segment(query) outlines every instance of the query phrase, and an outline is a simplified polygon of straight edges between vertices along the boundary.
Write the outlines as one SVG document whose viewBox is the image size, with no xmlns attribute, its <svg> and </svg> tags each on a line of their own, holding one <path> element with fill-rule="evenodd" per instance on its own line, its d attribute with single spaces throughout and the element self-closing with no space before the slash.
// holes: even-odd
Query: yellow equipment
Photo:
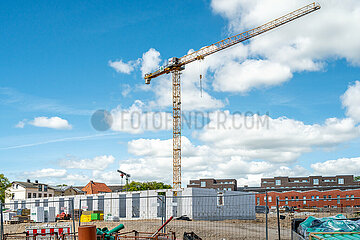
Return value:
<svg viewBox="0 0 360 240">
<path fill-rule="evenodd" d="M 180 77 L 181 71 L 185 69 L 185 65 L 194 61 L 203 59 L 207 56 L 259 35 L 294 20 L 317 10 L 320 9 L 320 5 L 314 2 L 274 20 L 255 28 L 225 39 L 179 58 L 174 57 L 169 60 L 168 64 L 151 73 L 145 74 L 145 83 L 150 84 L 150 80 L 164 74 L 172 73 L 173 111 L 173 189 L 177 189 L 181 188 L 181 98 Z"/>
</svg>

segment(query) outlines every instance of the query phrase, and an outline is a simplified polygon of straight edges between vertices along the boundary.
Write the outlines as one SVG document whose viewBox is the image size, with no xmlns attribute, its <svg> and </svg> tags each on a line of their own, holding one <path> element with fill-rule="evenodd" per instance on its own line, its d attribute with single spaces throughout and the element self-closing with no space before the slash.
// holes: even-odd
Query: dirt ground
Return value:
<svg viewBox="0 0 360 240">
<path fill-rule="evenodd" d="M 213 221 L 194 221 L 174 220 L 169 223 L 166 229 L 167 232 L 175 232 L 177 239 L 183 239 L 184 232 L 194 232 L 203 239 L 216 240 L 236 240 L 265 239 L 265 215 L 258 215 L 256 220 L 235 220 Z M 121 223 L 125 225 L 125 229 L 120 232 L 128 232 L 134 230 L 141 232 L 155 232 L 161 225 L 161 220 L 126 220 L 128 221 L 112 222 L 99 221 L 88 223 L 82 223 L 82 225 L 96 225 L 97 228 L 101 228 L 106 227 L 111 229 Z M 31 224 L 26 224 L 4 225 L 4 233 L 17 233 L 24 232 L 27 226 L 43 226 L 43 223 Z M 269 239 L 277 239 L 278 236 L 276 216 L 269 216 L 268 227 L 269 235 Z M 281 224 L 282 239 L 290 239 L 290 225 L 286 225 Z M 72 224 L 72 220 L 68 222 L 59 224 Z M 78 222 L 76 223 L 76 232 L 78 227 Z"/>
</svg>

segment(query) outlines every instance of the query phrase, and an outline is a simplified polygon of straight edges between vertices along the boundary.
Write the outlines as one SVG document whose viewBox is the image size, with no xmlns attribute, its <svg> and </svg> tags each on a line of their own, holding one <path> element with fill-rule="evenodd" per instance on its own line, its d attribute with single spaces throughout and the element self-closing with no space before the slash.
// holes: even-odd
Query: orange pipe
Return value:
<svg viewBox="0 0 360 240">
<path fill-rule="evenodd" d="M 78 231 L 79 240 L 96 240 L 96 226 L 94 225 L 85 225 L 83 226 L 79 226 Z"/>
</svg>

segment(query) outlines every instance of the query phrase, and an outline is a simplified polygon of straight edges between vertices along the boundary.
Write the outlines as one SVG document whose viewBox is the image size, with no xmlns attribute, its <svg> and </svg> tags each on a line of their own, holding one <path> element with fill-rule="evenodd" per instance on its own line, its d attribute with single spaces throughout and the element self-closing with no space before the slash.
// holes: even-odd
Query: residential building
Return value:
<svg viewBox="0 0 360 240">
<path fill-rule="evenodd" d="M 125 186 L 123 185 L 108 185 L 108 186 L 111 190 L 113 192 L 121 192 L 125 190 Z"/>
<path fill-rule="evenodd" d="M 334 189 L 325 191 L 319 190 L 291 191 L 276 192 L 278 191 L 271 191 L 267 192 L 268 198 L 268 207 L 276 207 L 276 199 L 279 198 L 279 206 L 291 206 L 301 208 L 310 208 L 314 207 L 327 208 L 355 207 L 360 207 L 360 189 L 353 189 L 345 190 Z M 265 205 L 266 201 L 265 193 L 260 193 L 256 195 L 256 205 Z"/>
<path fill-rule="evenodd" d="M 7 189 L 6 193 L 6 197 L 5 201 L 8 202 L 11 200 L 21 200 L 33 198 L 46 198 L 53 197 L 55 192 L 54 193 L 54 189 L 46 184 L 40 183 L 36 180 L 34 181 L 36 182 L 32 182 L 28 178 L 26 182 L 16 181 L 12 182 L 12 185 Z"/>
<path fill-rule="evenodd" d="M 86 192 L 81 190 L 81 189 L 76 187 L 70 186 L 52 186 L 55 192 L 55 196 L 64 196 L 79 195 L 86 194 Z"/>
<path fill-rule="evenodd" d="M 237 180 L 235 179 L 216 179 L 210 178 L 212 179 L 204 179 L 194 180 L 190 180 L 190 183 L 186 186 L 189 188 L 206 188 L 215 189 L 221 191 L 237 191 Z"/>
<path fill-rule="evenodd" d="M 111 193 L 112 191 L 105 183 L 101 183 L 92 181 L 90 181 L 85 187 L 81 189 L 83 191 L 87 193 L 85 194 L 90 194 L 107 193 Z"/>
<path fill-rule="evenodd" d="M 266 189 L 300 189 L 304 188 L 311 189 L 323 188 L 326 189 L 342 187 L 348 187 L 353 188 L 360 187 L 360 182 L 354 180 L 354 175 L 338 175 L 334 176 L 325 177 L 321 176 L 297 177 L 285 177 L 263 178 L 261 180 L 261 188 Z"/>
</svg>

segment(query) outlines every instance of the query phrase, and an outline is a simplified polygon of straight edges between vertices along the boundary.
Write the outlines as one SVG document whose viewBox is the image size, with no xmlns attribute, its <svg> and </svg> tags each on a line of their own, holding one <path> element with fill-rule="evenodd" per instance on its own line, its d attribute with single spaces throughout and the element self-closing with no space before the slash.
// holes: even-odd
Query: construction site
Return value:
<svg viewBox="0 0 360 240">
<path fill-rule="evenodd" d="M 185 170 L 182 160 L 183 113 L 182 108 L 183 82 L 182 77 L 189 64 L 203 61 L 209 56 L 222 53 L 225 59 L 228 49 L 241 44 L 247 44 L 254 39 L 259 39 L 270 33 L 277 35 L 277 29 L 304 18 L 308 18 L 319 13 L 322 7 L 319 3 L 313 2 L 258 26 L 211 44 L 204 42 L 205 46 L 196 51 L 192 50 L 181 57 L 171 57 L 160 66 L 142 75 L 145 86 L 150 87 L 159 79 L 170 73 L 171 90 L 172 116 L 172 143 L 171 150 L 172 163 L 172 188 L 135 191 L 129 190 L 130 176 L 128 170 L 117 170 L 116 174 L 120 174 L 121 182 L 125 176 L 126 184 L 111 186 L 91 180 L 87 186 L 48 185 L 30 181 L 24 182 L 13 181 L 0 207 L 0 240 L 31 239 L 45 240 L 49 239 L 110 240 L 124 239 L 221 240 L 262 239 L 271 240 L 360 239 L 360 191 L 358 197 L 359 180 L 349 175 L 337 175 L 333 177 L 320 177 L 321 171 L 316 176 L 292 178 L 288 177 L 262 178 L 261 187 L 257 188 L 244 185 L 238 188 L 236 179 L 213 179 L 207 178 L 190 181 L 186 188 L 184 178 Z M 236 150 L 244 153 L 243 168 L 254 174 L 262 177 L 260 168 L 272 165 L 260 161 L 262 156 L 268 154 L 250 150 L 256 162 L 246 164 L 248 157 L 244 146 L 237 146 Z M 101 176 L 106 179 L 105 167 L 94 163 L 95 167 L 84 164 L 78 169 L 93 171 L 93 175 Z M 129 75 L 143 60 L 129 62 L 130 66 L 121 65 L 118 71 Z M 106 125 L 103 130 L 114 129 L 108 121 L 112 112 L 100 119 Z M 24 119 L 17 128 L 22 128 L 26 125 L 40 126 L 34 122 Z M 286 152 L 281 157 L 291 156 L 291 162 L 301 154 Z M 134 149 L 140 151 L 134 155 L 140 158 L 145 156 L 143 152 L 154 150 Z M 61 172 L 55 169 L 52 173 L 53 178 L 62 177 Z M 202 82 L 205 76 L 201 73 L 199 77 L 202 98 Z M 280 166 L 281 161 L 277 155 L 273 165 Z M 70 166 L 63 171 L 65 175 L 76 167 Z M 70 129 L 73 127 L 63 122 L 63 129 Z M 235 150 L 225 153 L 232 155 L 236 161 Z M 73 179 L 83 179 L 82 174 L 77 174 Z M 67 141 L 70 137 L 66 136 L 62 139 L 54 142 Z M 141 173 L 136 176 L 130 171 L 133 178 L 142 178 Z M 302 151 L 307 153 L 311 147 L 306 147 Z M 100 127 L 92 123 L 94 128 L 99 131 Z M 335 146 L 331 140 L 328 148 Z M 68 160 L 63 166 L 73 164 Z M 209 177 L 208 170 L 201 170 Z M 285 172 L 292 172 L 287 168 L 283 168 Z M 305 128 L 309 135 L 314 133 Z M 113 163 L 113 159 L 109 157 L 108 162 Z M 41 177 L 42 172 L 38 170 L 37 174 Z M 169 171 L 162 175 L 171 175 Z M 155 41 L 150 36 L 148 41 Z M 341 128 L 337 126 L 330 131 Z M 99 137 L 107 137 L 105 133 Z M 194 161 L 192 168 L 198 163 Z M 310 167 L 318 167 L 315 163 Z M 149 155 L 155 158 L 159 155 Z M 288 175 L 295 176 L 296 172 Z M 346 93 L 341 98 L 346 98 Z"/>
</svg>

